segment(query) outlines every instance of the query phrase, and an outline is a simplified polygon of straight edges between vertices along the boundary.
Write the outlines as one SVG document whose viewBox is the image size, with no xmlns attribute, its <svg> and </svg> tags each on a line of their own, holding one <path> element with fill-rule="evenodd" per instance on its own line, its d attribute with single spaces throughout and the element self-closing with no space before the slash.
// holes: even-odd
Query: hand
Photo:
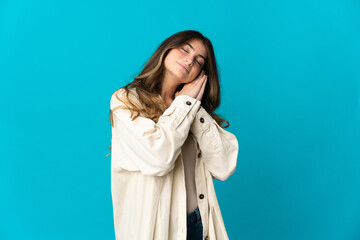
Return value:
<svg viewBox="0 0 360 240">
<path fill-rule="evenodd" d="M 181 91 L 176 92 L 175 94 L 175 98 L 179 95 L 186 95 L 195 98 L 200 101 L 201 101 L 204 91 L 207 81 L 207 75 L 205 75 L 205 71 L 203 69 L 202 71 L 197 78 L 196 78 L 192 81 L 184 85 Z"/>
</svg>

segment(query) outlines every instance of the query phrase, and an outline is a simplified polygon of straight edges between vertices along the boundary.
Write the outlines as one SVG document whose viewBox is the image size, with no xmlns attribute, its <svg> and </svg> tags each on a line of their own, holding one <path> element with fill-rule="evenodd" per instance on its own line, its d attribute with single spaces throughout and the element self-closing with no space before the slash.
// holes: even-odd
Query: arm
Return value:
<svg viewBox="0 0 360 240">
<path fill-rule="evenodd" d="M 187 95 L 179 95 L 174 100 L 171 105 L 167 108 L 156 123 L 151 119 L 139 116 L 133 121 L 130 119 L 130 110 L 124 109 L 118 109 L 113 112 L 113 117 L 114 125 L 112 129 L 112 167 L 116 168 L 118 167 L 130 171 L 140 171 L 146 175 L 163 176 L 172 170 L 175 165 L 175 161 L 181 152 L 181 148 L 188 136 L 190 127 L 200 106 L 200 101 Z M 120 105 L 125 106 L 122 102 L 117 99 L 114 95 L 111 98 L 111 109 Z M 125 95 L 117 94 L 120 97 Z"/>
<path fill-rule="evenodd" d="M 201 106 L 191 126 L 190 130 L 196 139 L 199 145 L 204 163 L 214 178 L 224 181 L 231 175 L 234 173 L 237 164 L 238 148 L 239 148 L 236 136 L 220 127 L 207 111 Z"/>
</svg>

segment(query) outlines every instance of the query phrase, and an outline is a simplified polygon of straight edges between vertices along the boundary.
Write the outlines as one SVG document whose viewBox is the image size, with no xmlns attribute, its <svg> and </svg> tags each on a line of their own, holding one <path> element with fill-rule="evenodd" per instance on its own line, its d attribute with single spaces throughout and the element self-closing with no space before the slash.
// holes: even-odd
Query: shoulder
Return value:
<svg viewBox="0 0 360 240">
<path fill-rule="evenodd" d="M 138 98 L 138 95 L 135 88 L 128 88 L 129 92 L 128 96 L 127 93 L 126 89 L 122 87 L 114 92 L 111 97 L 110 101 L 111 109 L 118 106 L 124 106 L 130 102 L 136 105 L 141 105 Z"/>
</svg>

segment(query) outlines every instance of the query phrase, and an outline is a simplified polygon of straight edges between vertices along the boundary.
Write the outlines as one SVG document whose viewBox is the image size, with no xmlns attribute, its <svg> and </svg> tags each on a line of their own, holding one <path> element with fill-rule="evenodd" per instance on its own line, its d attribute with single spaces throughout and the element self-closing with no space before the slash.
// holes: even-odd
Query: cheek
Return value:
<svg viewBox="0 0 360 240">
<path fill-rule="evenodd" d="M 196 70 L 194 74 L 195 74 L 195 77 L 198 76 L 201 71 L 201 67 L 198 67 L 193 70 Z"/>
<path fill-rule="evenodd" d="M 190 80 L 193 80 L 197 77 L 200 72 L 201 71 L 196 70 L 198 71 L 195 71 L 189 76 Z"/>
<path fill-rule="evenodd" d="M 181 53 L 177 52 L 179 51 L 173 50 L 167 55 L 167 61 L 168 63 L 172 63 L 176 62 L 180 57 L 181 59 Z"/>
<path fill-rule="evenodd" d="M 175 59 L 174 53 L 172 53 L 170 52 L 166 57 L 164 61 L 165 66 L 168 67 L 174 62 L 176 58 Z"/>
</svg>

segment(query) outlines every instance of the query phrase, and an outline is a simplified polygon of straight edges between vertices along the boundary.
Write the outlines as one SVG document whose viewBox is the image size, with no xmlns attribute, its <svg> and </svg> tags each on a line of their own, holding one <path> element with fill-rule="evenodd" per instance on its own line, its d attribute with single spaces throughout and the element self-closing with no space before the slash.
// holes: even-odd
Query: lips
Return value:
<svg viewBox="0 0 360 240">
<path fill-rule="evenodd" d="M 188 72 L 190 71 L 182 64 L 178 62 L 178 64 L 182 67 Z"/>
</svg>

